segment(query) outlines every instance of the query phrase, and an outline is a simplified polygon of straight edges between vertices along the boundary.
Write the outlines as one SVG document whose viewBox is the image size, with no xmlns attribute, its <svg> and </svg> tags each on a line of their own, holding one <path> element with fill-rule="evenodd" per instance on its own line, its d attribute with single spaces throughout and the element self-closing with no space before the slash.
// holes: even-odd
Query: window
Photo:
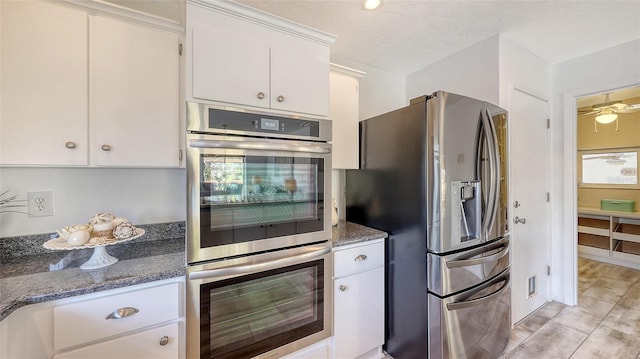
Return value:
<svg viewBox="0 0 640 359">
<path fill-rule="evenodd" d="M 579 186 L 606 187 L 629 187 L 634 188 L 638 187 L 638 149 L 613 149 L 611 150 L 599 150 L 579 151 L 580 165 L 580 169 Z"/>
</svg>

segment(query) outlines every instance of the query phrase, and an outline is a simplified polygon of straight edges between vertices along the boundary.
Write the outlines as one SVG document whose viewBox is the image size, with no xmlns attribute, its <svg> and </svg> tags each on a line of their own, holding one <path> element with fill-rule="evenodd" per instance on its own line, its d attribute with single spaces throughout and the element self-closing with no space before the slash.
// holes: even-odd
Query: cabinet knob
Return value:
<svg viewBox="0 0 640 359">
<path fill-rule="evenodd" d="M 349 288 L 348 287 L 344 285 L 340 285 L 339 288 L 339 290 L 344 292 L 345 291 Z"/>
<path fill-rule="evenodd" d="M 160 339 L 159 344 L 162 346 L 164 346 L 168 344 L 169 342 L 169 338 L 168 336 L 164 336 Z"/>
<path fill-rule="evenodd" d="M 110 151 L 111 150 L 111 146 L 107 144 L 103 144 L 101 147 L 102 150 L 106 152 Z"/>
<path fill-rule="evenodd" d="M 354 261 L 363 261 L 367 259 L 368 257 L 366 255 L 362 254 L 354 258 Z"/>
<path fill-rule="evenodd" d="M 284 96 L 281 95 L 277 97 L 277 101 L 280 102 L 284 102 L 285 99 Z"/>
<path fill-rule="evenodd" d="M 264 99 L 265 95 L 263 92 L 259 92 L 257 95 L 257 98 L 260 99 Z"/>
<path fill-rule="evenodd" d="M 68 141 L 65 143 L 65 147 L 69 149 L 75 149 L 76 147 L 76 143 L 71 141 Z"/>
<path fill-rule="evenodd" d="M 120 319 L 125 318 L 129 316 L 131 316 L 139 312 L 139 309 L 132 307 L 123 307 L 116 310 L 109 314 L 105 317 L 106 320 L 115 319 Z"/>
</svg>

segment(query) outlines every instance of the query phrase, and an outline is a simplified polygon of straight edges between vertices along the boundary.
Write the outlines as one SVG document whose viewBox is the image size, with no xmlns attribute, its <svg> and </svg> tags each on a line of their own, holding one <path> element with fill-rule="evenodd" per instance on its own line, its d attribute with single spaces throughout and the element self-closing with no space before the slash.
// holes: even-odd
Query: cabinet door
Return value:
<svg viewBox="0 0 640 359">
<path fill-rule="evenodd" d="M 53 359 L 84 359 L 88 358 L 95 359 L 129 358 L 144 359 L 177 359 L 179 356 L 179 323 L 177 322 L 172 324 L 132 334 L 116 339 L 103 342 L 55 355 Z"/>
<path fill-rule="evenodd" d="M 271 49 L 271 107 L 274 109 L 325 116 L 329 114 L 329 47 L 302 39 L 278 33 L 274 38 L 273 45 Z"/>
<path fill-rule="evenodd" d="M 90 123 L 91 163 L 97 165 L 134 166 L 157 166 L 170 167 L 179 165 L 179 56 L 178 51 L 179 35 L 172 33 L 97 16 L 90 16 Z"/>
<path fill-rule="evenodd" d="M 380 267 L 342 278 L 334 281 L 334 358 L 355 358 L 382 345 L 384 341 L 384 268 Z"/>
<path fill-rule="evenodd" d="M 0 31 L 1 40 L 0 103 L 0 164 L 33 165 L 87 165 L 87 16 L 81 11 L 47 2 L 25 1 L 0 1 L 1 10 Z"/>
<path fill-rule="evenodd" d="M 333 168 L 346 169 L 359 169 L 359 104 L 358 83 L 357 79 L 342 73 L 330 72 L 330 110 L 329 119 L 332 120 L 332 137 L 333 149 L 332 164 Z"/>
<path fill-rule="evenodd" d="M 252 24 L 248 24 L 217 14 L 212 14 L 212 23 L 216 24 L 216 28 L 207 28 L 197 27 L 192 29 L 192 94 L 194 98 L 267 108 L 269 107 L 269 47 L 262 35 L 266 31 L 271 31 Z"/>
<path fill-rule="evenodd" d="M 281 359 L 328 359 L 332 358 L 331 353 L 331 338 L 329 338 L 316 343 L 288 355 L 283 356 Z M 337 359 L 342 359 L 340 358 L 334 358 Z"/>
</svg>

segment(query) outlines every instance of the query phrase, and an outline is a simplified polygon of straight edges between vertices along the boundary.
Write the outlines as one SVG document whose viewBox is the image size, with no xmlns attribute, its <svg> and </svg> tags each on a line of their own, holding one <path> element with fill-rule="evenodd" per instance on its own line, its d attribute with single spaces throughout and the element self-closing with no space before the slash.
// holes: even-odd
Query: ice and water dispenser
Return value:
<svg viewBox="0 0 640 359">
<path fill-rule="evenodd" d="M 452 245 L 461 244 L 467 241 L 480 238 L 481 228 L 481 213 L 482 209 L 481 188 L 479 179 L 470 181 L 451 181 L 451 214 Z"/>
</svg>

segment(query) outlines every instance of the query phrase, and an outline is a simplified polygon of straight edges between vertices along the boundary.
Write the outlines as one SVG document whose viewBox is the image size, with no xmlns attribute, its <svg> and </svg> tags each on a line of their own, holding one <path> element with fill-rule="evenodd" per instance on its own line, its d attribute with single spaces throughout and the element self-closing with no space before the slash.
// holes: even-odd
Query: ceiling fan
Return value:
<svg viewBox="0 0 640 359">
<path fill-rule="evenodd" d="M 578 111 L 580 115 L 601 114 L 606 112 L 615 113 L 621 113 L 632 112 L 640 109 L 640 103 L 634 104 L 627 104 L 622 101 L 610 101 L 610 93 L 605 94 L 605 98 L 604 102 L 592 105 L 590 110 L 584 110 Z"/>
<path fill-rule="evenodd" d="M 634 104 L 627 104 L 621 101 L 610 101 L 610 93 L 606 93 L 604 102 L 592 105 L 591 110 L 578 110 L 578 116 L 589 115 L 595 115 L 594 130 L 597 134 L 597 123 L 606 124 L 616 121 L 616 132 L 619 132 L 618 123 L 618 113 L 626 113 L 640 110 L 640 103 Z"/>
</svg>

